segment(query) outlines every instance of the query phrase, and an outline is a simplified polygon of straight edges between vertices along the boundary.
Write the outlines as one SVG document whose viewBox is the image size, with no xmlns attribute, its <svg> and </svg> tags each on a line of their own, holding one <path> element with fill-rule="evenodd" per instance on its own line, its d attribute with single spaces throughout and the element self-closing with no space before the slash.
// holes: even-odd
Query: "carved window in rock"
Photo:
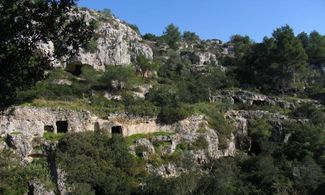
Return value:
<svg viewBox="0 0 325 195">
<path fill-rule="evenodd" d="M 68 125 L 69 127 L 68 122 L 69 121 L 57 121 L 56 123 L 57 129 L 57 133 L 67 133 L 68 131 Z"/>
<path fill-rule="evenodd" d="M 112 132 L 110 133 L 114 134 L 118 134 L 122 135 L 123 134 L 123 130 L 122 126 L 113 126 L 112 128 Z"/>
</svg>

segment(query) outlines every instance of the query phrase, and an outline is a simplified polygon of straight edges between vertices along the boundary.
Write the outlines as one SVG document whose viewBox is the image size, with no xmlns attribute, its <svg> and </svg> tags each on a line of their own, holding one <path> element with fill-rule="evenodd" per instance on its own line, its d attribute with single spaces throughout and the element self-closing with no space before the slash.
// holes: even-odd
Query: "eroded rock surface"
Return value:
<svg viewBox="0 0 325 195">
<path fill-rule="evenodd" d="M 40 136 L 42 137 L 45 131 L 54 132 L 54 133 L 59 132 L 63 133 L 70 132 L 81 132 L 89 130 L 94 130 L 94 121 L 92 121 L 92 116 L 90 112 L 86 111 L 76 111 L 64 109 L 41 108 L 22 106 L 15 106 L 17 107 L 12 107 L 0 113 L 0 134 L 12 133 L 13 132 L 21 133 L 25 135 L 34 136 Z"/>
<path fill-rule="evenodd" d="M 53 57 L 54 47 L 52 42 L 44 43 L 40 43 L 40 49 L 51 59 L 53 67 L 61 67 L 66 68 L 70 64 L 87 64 L 98 70 L 105 70 L 107 65 L 126 65 L 130 64 L 136 60 L 137 56 L 142 55 L 149 59 L 153 59 L 153 51 L 147 44 L 143 43 L 141 36 L 126 23 L 112 16 L 105 16 L 102 14 L 95 11 L 87 10 L 80 10 L 80 14 L 84 14 L 86 22 L 95 21 L 98 23 L 97 28 L 95 32 L 97 39 L 93 46 L 92 50 L 79 48 L 79 52 L 71 59 L 64 57 L 61 59 L 56 59 Z"/>
</svg>

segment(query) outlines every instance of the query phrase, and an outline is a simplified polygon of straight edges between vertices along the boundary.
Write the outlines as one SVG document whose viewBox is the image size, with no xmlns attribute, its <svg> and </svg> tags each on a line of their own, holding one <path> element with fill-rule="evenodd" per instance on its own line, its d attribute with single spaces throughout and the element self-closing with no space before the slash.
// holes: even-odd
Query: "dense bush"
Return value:
<svg viewBox="0 0 325 195">
<path fill-rule="evenodd" d="M 292 116 L 296 118 L 306 119 L 310 119 L 311 122 L 315 125 L 325 125 L 325 113 L 324 111 L 320 109 L 315 107 L 313 104 L 309 103 L 305 103 L 296 108 L 290 113 L 291 115 Z"/>
<path fill-rule="evenodd" d="M 98 81 L 98 86 L 97 84 L 96 88 L 101 89 L 105 89 L 111 91 L 116 91 L 126 89 L 131 89 L 139 80 L 136 76 L 134 67 L 129 66 L 108 66 L 107 69 L 103 75 Z"/>
<path fill-rule="evenodd" d="M 81 185 L 82 189 L 86 191 L 82 193 L 111 194 L 130 194 L 139 184 L 138 178 L 143 172 L 142 167 L 128 151 L 128 147 L 124 139 L 119 136 L 114 136 L 111 138 L 106 134 L 102 132 L 96 132 L 94 133 L 81 133 L 68 135 L 60 141 L 56 154 L 56 158 L 59 166 L 63 168 L 68 173 L 68 183 L 73 184 Z"/>
<path fill-rule="evenodd" d="M 161 109 L 158 115 L 158 122 L 165 124 L 171 124 L 177 122 L 186 118 L 192 115 L 193 112 L 192 112 L 191 108 L 188 107 L 184 105 L 169 105 L 161 107 Z"/>
<path fill-rule="evenodd" d="M 36 179 L 43 183 L 46 189 L 55 190 L 55 185 L 51 176 L 49 166 L 46 158 L 42 158 L 34 161 L 26 166 L 23 166 L 20 164 L 18 162 L 17 156 L 8 150 L 2 150 L 0 153 L 0 194 L 23 194 L 28 192 L 28 182 L 32 180 L 32 179 Z"/>
<path fill-rule="evenodd" d="M 139 99 L 134 99 L 133 97 L 129 97 L 129 96 L 124 98 L 125 111 L 129 114 L 131 115 L 143 117 L 156 117 L 159 111 L 159 108 L 157 107 L 152 103 L 151 102 Z"/>
<path fill-rule="evenodd" d="M 248 128 L 250 137 L 251 137 L 256 140 L 265 139 L 267 140 L 271 135 L 272 133 L 272 125 L 267 122 L 268 121 L 262 120 L 250 120 L 249 122 L 249 126 Z"/>
</svg>

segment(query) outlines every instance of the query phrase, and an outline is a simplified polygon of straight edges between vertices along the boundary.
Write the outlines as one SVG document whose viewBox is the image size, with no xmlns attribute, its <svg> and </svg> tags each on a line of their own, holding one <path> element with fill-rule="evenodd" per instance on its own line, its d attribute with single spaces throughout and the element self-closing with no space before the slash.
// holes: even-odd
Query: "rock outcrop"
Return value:
<svg viewBox="0 0 325 195">
<path fill-rule="evenodd" d="M 84 64 L 88 64 L 94 67 L 95 69 L 104 70 L 106 65 L 126 65 L 130 64 L 135 61 L 137 56 L 142 55 L 150 59 L 154 58 L 153 57 L 153 52 L 151 48 L 147 45 L 143 43 L 141 36 L 128 25 L 124 23 L 120 20 L 116 18 L 112 17 L 100 21 L 100 14 L 96 12 L 89 12 L 89 18 L 99 21 L 99 26 L 95 32 L 98 36 L 97 43 L 97 47 L 94 52 L 87 51 L 82 48 L 79 53 L 75 57 L 72 62 Z"/>
<path fill-rule="evenodd" d="M 97 29 L 95 31 L 95 35 L 97 39 L 92 45 L 92 50 L 80 48 L 78 53 L 72 58 L 68 60 L 65 56 L 61 59 L 56 59 L 53 57 L 54 49 L 53 43 L 51 41 L 47 43 L 40 43 L 39 49 L 50 58 L 54 67 L 69 68 L 70 65 L 79 64 L 86 64 L 91 66 L 97 70 L 105 70 L 107 65 L 126 65 L 130 64 L 136 60 L 137 56 L 143 55 L 149 59 L 153 59 L 153 51 L 147 44 L 143 43 L 141 36 L 126 23 L 112 16 L 106 16 L 98 12 L 90 10 L 80 10 L 80 14 L 85 15 L 85 22 L 96 21 L 97 25 Z"/>
<path fill-rule="evenodd" d="M 300 105 L 300 104 L 307 103 L 311 103 L 315 105 L 319 105 L 320 103 L 318 101 L 309 99 L 294 99 L 288 100 L 284 98 L 268 96 L 257 93 L 252 92 L 239 89 L 238 90 L 234 89 L 236 90 L 226 90 L 218 91 L 216 95 L 211 95 L 210 98 L 210 102 L 220 102 L 232 104 L 241 104 L 249 106 L 255 105 L 258 106 L 278 106 L 285 109 L 293 109 Z"/>
<path fill-rule="evenodd" d="M 34 179 L 29 182 L 29 190 L 28 194 L 39 195 L 54 195 L 56 194 L 52 191 L 47 190 L 42 183 L 38 180 Z"/>
<path fill-rule="evenodd" d="M 33 136 L 40 136 L 42 137 L 45 131 L 56 133 L 59 132 L 63 133 L 70 132 L 80 132 L 90 130 L 94 130 L 94 124 L 93 117 L 90 112 L 86 111 L 76 111 L 64 109 L 41 108 L 22 106 L 15 106 L 17 107 L 12 107 L 0 113 L 0 135 L 16 132 L 26 135 Z"/>
</svg>

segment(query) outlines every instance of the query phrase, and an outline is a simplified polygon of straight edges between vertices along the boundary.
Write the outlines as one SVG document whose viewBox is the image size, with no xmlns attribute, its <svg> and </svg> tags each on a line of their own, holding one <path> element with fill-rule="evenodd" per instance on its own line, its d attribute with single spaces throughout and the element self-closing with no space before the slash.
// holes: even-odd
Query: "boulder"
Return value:
<svg viewBox="0 0 325 195">
<path fill-rule="evenodd" d="M 144 159 L 148 159 L 148 158 L 150 155 L 155 153 L 155 149 L 153 145 L 148 139 L 143 138 L 141 139 L 136 140 L 134 148 L 137 155 L 141 155 Z"/>
<path fill-rule="evenodd" d="M 56 194 L 52 191 L 47 190 L 44 186 L 39 180 L 35 179 L 29 182 L 29 190 L 28 194 L 39 195 L 54 195 Z"/>
</svg>

